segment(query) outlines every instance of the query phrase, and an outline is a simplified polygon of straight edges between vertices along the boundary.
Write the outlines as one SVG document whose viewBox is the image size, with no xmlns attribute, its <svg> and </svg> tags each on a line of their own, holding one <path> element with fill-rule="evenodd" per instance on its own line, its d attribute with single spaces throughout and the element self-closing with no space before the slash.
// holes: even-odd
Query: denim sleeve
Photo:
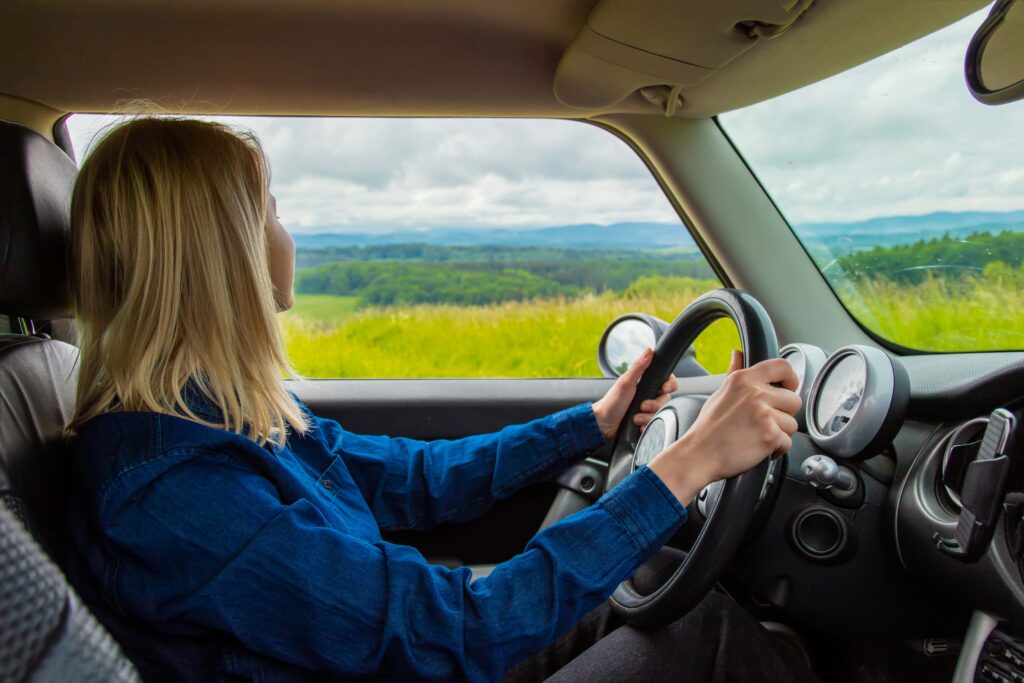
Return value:
<svg viewBox="0 0 1024 683">
<path fill-rule="evenodd" d="M 401 679 L 496 681 L 510 667 L 544 648 L 603 600 L 669 537 L 685 518 L 685 510 L 651 471 L 643 467 L 591 507 L 542 531 L 514 558 L 498 566 L 490 576 L 471 583 L 469 570 L 431 565 L 413 548 L 353 537 L 329 525 L 307 500 L 282 504 L 271 481 L 213 454 L 176 464 L 110 509 L 103 523 L 106 540 L 118 563 L 114 604 L 128 616 L 148 622 L 188 624 L 229 634 L 254 652 L 318 672 L 355 676 L 375 674 Z"/>
<path fill-rule="evenodd" d="M 462 521 L 476 517 L 499 499 L 505 498 L 527 483 L 539 480 L 562 469 L 585 454 L 603 445 L 604 441 L 590 403 L 585 403 L 525 424 L 507 427 L 495 433 L 453 440 L 421 441 L 383 436 L 363 436 L 344 431 L 336 421 L 313 417 L 315 424 L 329 451 L 343 455 L 353 478 L 363 494 L 380 527 L 385 530 L 428 528 L 446 521 Z"/>
</svg>

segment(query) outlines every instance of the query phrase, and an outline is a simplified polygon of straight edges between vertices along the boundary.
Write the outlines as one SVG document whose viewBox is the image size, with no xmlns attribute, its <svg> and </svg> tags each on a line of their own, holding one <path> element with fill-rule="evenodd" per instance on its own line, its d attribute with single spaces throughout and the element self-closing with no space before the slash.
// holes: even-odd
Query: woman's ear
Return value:
<svg viewBox="0 0 1024 683">
<path fill-rule="evenodd" d="M 279 312 L 289 310 L 294 303 L 294 296 L 295 246 L 293 240 L 276 215 L 276 201 L 272 196 L 269 204 L 267 228 L 267 249 L 269 270 L 274 289 L 274 297 Z"/>
</svg>

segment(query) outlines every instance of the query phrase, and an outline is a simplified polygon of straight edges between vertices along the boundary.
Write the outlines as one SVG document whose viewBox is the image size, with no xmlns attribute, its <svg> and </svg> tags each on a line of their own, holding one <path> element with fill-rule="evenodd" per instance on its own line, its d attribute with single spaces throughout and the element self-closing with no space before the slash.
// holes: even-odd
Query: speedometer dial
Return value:
<svg viewBox="0 0 1024 683">
<path fill-rule="evenodd" d="M 798 378 L 798 386 L 796 391 L 805 405 L 807 404 L 811 387 L 820 370 L 826 364 L 827 354 L 820 348 L 811 344 L 793 343 L 780 349 L 780 357 L 789 362 Z M 802 410 L 797 416 L 798 425 L 801 430 L 805 428 L 805 416 Z"/>
<path fill-rule="evenodd" d="M 665 408 L 654 417 L 644 430 L 634 452 L 633 463 L 634 470 L 648 464 L 678 438 L 678 419 L 673 409 Z"/>
<path fill-rule="evenodd" d="M 824 435 L 838 434 L 850 421 L 864 394 L 867 369 L 864 359 L 858 355 L 853 354 L 844 356 L 832 369 L 826 383 L 822 385 L 815 407 L 815 423 L 819 431 Z"/>
<path fill-rule="evenodd" d="M 666 425 L 663 419 L 658 418 L 651 421 L 644 433 L 635 452 L 634 461 L 634 468 L 639 468 L 650 463 L 664 448 L 666 440 L 665 435 L 666 429 Z"/>
</svg>

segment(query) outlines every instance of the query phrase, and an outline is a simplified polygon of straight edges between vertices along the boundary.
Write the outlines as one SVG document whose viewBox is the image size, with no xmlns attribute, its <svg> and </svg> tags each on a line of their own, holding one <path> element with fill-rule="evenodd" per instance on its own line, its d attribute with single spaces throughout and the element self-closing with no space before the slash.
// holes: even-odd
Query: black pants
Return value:
<svg viewBox="0 0 1024 683">
<path fill-rule="evenodd" d="M 807 666 L 797 647 L 769 633 L 736 603 L 721 594 L 711 593 L 686 616 L 662 629 L 640 630 L 621 623 L 606 604 L 585 616 L 578 625 L 542 652 L 510 669 L 504 683 L 522 683 L 548 680 L 553 683 L 642 681 L 733 682 L 809 683 L 819 681 Z"/>
</svg>

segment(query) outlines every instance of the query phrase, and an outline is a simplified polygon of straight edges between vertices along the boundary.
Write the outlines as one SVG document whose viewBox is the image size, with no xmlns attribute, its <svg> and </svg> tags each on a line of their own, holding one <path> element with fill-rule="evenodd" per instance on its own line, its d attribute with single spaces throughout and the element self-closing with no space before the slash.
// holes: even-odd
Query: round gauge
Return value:
<svg viewBox="0 0 1024 683">
<path fill-rule="evenodd" d="M 802 385 L 806 370 L 806 360 L 803 354 L 794 352 L 782 356 L 783 359 L 787 360 L 793 368 Z"/>
<path fill-rule="evenodd" d="M 797 343 L 788 345 L 780 349 L 780 357 L 789 362 L 798 377 L 799 383 L 796 392 L 806 406 L 812 384 L 827 360 L 827 354 L 817 346 Z M 800 430 L 805 428 L 804 411 L 802 411 L 796 416 Z"/>
<path fill-rule="evenodd" d="M 677 420 L 675 412 L 670 409 L 666 409 L 656 415 L 643 431 L 634 453 L 633 466 L 634 470 L 648 464 L 660 453 L 678 438 L 677 431 Z"/>
<path fill-rule="evenodd" d="M 824 435 L 838 434 L 850 421 L 863 396 L 867 377 L 867 368 L 863 357 L 856 354 L 849 354 L 844 356 L 831 368 L 828 380 L 822 386 L 816 402 L 814 420 L 817 429 Z"/>
<path fill-rule="evenodd" d="M 903 365 L 880 349 L 866 346 L 848 346 L 838 350 L 830 356 L 814 381 L 805 404 L 805 420 L 808 432 L 815 444 L 831 455 L 843 458 L 860 458 L 873 456 L 890 443 L 902 423 L 909 397 L 909 382 Z"/>
</svg>

